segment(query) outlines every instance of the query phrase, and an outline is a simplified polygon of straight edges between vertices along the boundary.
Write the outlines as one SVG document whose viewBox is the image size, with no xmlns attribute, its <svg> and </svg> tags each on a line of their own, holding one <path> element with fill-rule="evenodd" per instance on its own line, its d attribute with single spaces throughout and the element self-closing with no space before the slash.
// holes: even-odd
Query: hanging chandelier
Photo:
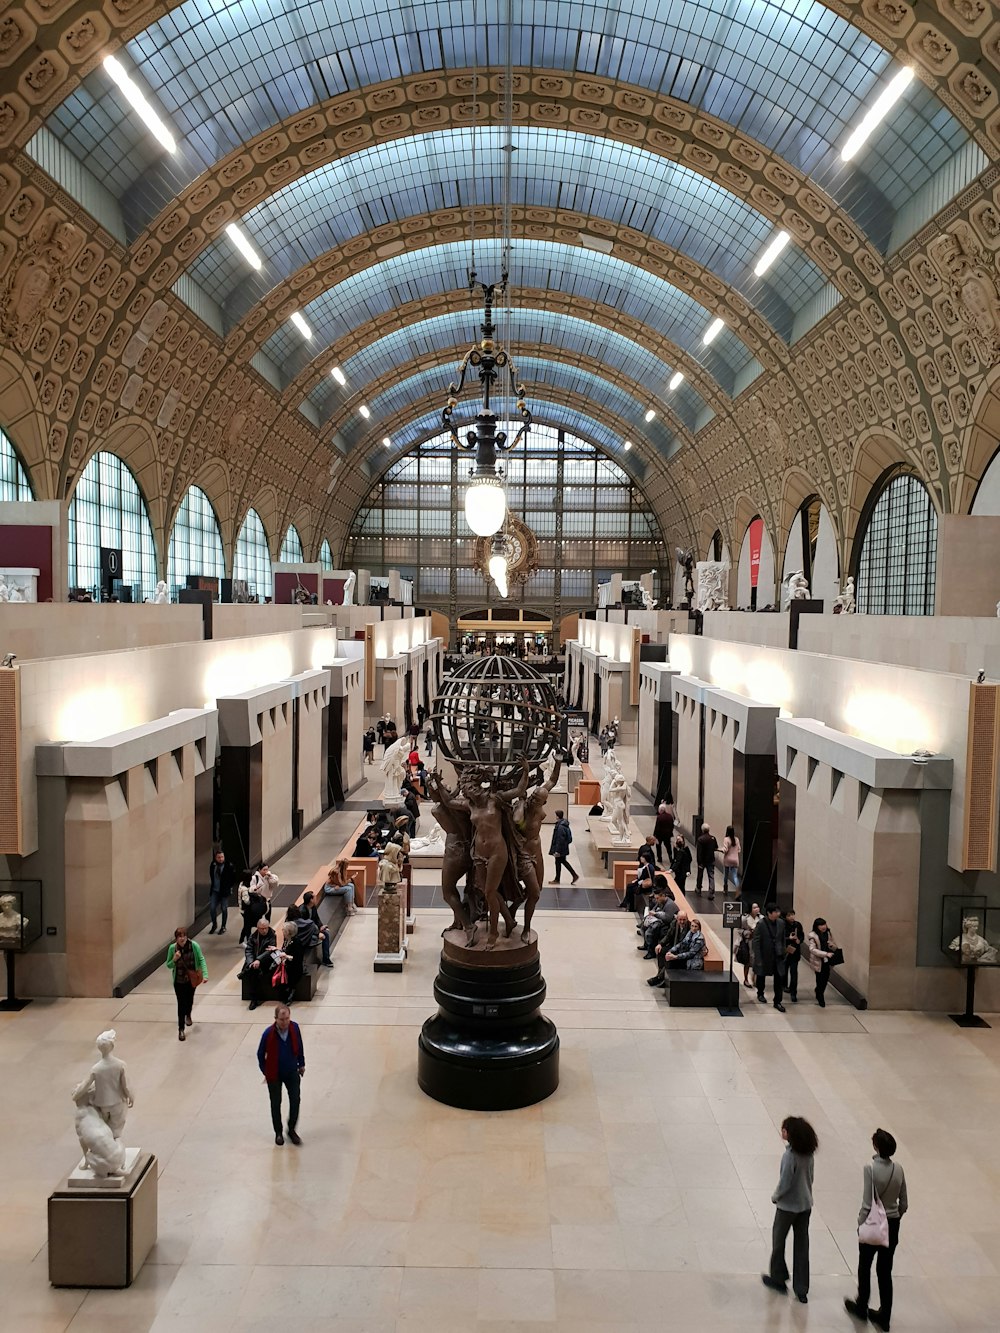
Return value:
<svg viewBox="0 0 1000 1333">
<path fill-rule="evenodd" d="M 494 320 L 494 302 L 507 298 L 511 258 L 511 188 L 513 145 L 513 67 L 512 54 L 513 0 L 505 0 L 503 22 L 504 65 L 502 106 L 503 136 L 500 151 L 501 253 L 499 282 L 479 283 L 476 268 L 476 218 L 477 142 L 479 115 L 478 68 L 472 70 L 471 158 L 473 194 L 470 216 L 469 292 L 481 291 L 484 305 L 480 340 L 475 341 L 460 361 L 458 379 L 449 384 L 447 401 L 441 421 L 458 450 L 474 451 L 475 459 L 464 501 L 466 520 L 477 537 L 491 537 L 502 529 L 507 511 L 500 457 L 526 438 L 532 419 L 525 400 L 526 395 L 507 347 L 497 338 Z M 453 416 L 471 370 L 477 373 L 481 388 L 481 403 L 473 425 L 460 438 Z M 513 438 L 498 428 L 499 422 L 492 400 L 499 398 L 506 406 L 504 420 L 518 414 L 522 421 Z M 506 304 L 508 337 L 510 311 Z"/>
</svg>

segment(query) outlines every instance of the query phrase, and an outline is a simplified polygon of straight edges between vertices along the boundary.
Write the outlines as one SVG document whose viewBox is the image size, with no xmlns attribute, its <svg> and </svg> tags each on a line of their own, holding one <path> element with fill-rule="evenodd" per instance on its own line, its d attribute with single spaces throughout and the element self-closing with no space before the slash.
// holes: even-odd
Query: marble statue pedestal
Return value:
<svg viewBox="0 0 1000 1333">
<path fill-rule="evenodd" d="M 535 931 L 523 942 L 518 928 L 509 940 L 501 937 L 493 950 L 486 950 L 486 930 L 480 924 L 475 945 L 467 946 L 465 930 L 449 930 L 444 933 L 440 969 L 433 989 L 440 1011 L 424 1023 L 418 1043 L 418 1084 L 425 1093 L 441 1103 L 465 1109 L 492 1111 L 518 1108 L 538 1103 L 556 1090 L 559 1080 L 559 1038 L 554 1024 L 539 1011 L 546 994 Z"/>
<path fill-rule="evenodd" d="M 125 1148 L 125 1169 L 123 1174 L 119 1176 L 96 1177 L 92 1170 L 85 1165 L 83 1159 L 67 1178 L 68 1189 L 111 1190 L 120 1192 L 130 1187 L 138 1173 L 144 1155 L 138 1148 Z"/>
<path fill-rule="evenodd" d="M 378 921 L 377 930 L 377 951 L 373 965 L 374 972 L 402 972 L 407 953 L 406 938 L 406 885 L 401 881 L 397 886 L 397 892 L 380 891 L 377 900 Z"/>
<path fill-rule="evenodd" d="M 140 1151 L 130 1182 L 120 1189 L 72 1188 L 68 1176 L 48 1199 L 48 1255 L 50 1284 L 59 1287 L 124 1288 L 132 1285 L 157 1238 L 157 1207 L 158 1165 L 155 1155 Z"/>
</svg>

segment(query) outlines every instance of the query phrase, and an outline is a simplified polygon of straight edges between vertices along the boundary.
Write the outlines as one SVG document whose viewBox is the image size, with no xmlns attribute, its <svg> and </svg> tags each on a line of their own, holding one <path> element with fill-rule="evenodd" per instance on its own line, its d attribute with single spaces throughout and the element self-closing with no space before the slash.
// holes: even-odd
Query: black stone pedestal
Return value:
<svg viewBox="0 0 1000 1333">
<path fill-rule="evenodd" d="M 424 1023 L 418 1045 L 418 1083 L 422 1090 L 437 1101 L 464 1109 L 496 1111 L 524 1107 L 547 1098 L 559 1084 L 559 1038 L 554 1024 L 539 1012 L 546 993 L 534 931 L 524 944 L 517 938 L 499 941 L 496 951 L 485 951 L 481 942 L 473 948 L 466 947 L 464 931 L 446 931 L 440 969 L 433 989 L 440 1011 Z"/>
</svg>

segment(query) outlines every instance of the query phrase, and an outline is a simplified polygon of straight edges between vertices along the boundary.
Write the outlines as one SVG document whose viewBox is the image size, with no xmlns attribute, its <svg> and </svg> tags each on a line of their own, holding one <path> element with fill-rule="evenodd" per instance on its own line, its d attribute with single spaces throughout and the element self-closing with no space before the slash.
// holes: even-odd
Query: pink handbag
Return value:
<svg viewBox="0 0 1000 1333">
<path fill-rule="evenodd" d="M 868 1215 L 858 1228 L 859 1242 L 876 1247 L 887 1248 L 889 1244 L 889 1231 L 887 1214 L 875 1188 L 874 1179 L 874 1172 L 872 1172 L 872 1202 Z"/>
</svg>

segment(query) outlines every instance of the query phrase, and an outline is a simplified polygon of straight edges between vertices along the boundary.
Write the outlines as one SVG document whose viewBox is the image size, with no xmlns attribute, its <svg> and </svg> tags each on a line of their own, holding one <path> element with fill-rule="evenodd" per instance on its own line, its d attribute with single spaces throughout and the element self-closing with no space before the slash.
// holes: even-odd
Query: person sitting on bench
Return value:
<svg viewBox="0 0 1000 1333">
<path fill-rule="evenodd" d="M 321 923 L 315 901 L 315 894 L 311 891 L 306 891 L 303 895 L 300 917 L 308 917 L 316 928 L 322 953 L 322 965 L 332 969 L 333 965 L 330 954 L 331 946 L 331 938 L 329 929 Z"/>
<path fill-rule="evenodd" d="M 680 941 L 664 955 L 664 968 L 669 969 L 704 970 L 704 960 L 706 945 L 700 922 L 697 918 L 692 918 L 688 929 Z"/>
<path fill-rule="evenodd" d="M 684 910 L 678 912 L 676 916 L 664 932 L 660 940 L 654 947 L 654 954 L 657 960 L 658 968 L 657 975 L 647 980 L 649 987 L 664 986 L 664 974 L 666 958 L 671 951 L 675 949 L 688 932 L 689 924 L 689 918 Z"/>
<path fill-rule="evenodd" d="M 653 887 L 655 868 L 654 862 L 640 854 L 639 866 L 636 878 L 628 883 L 625 888 L 623 901 L 619 905 L 622 910 L 636 911 L 636 894 L 640 892 L 645 893 L 649 892 Z"/>
<path fill-rule="evenodd" d="M 673 900 L 665 875 L 657 874 L 654 879 L 653 894 L 653 902 L 643 920 L 642 930 L 644 943 L 640 948 L 644 949 L 644 958 L 651 959 L 655 957 L 655 946 L 660 940 L 678 913 L 678 906 Z"/>
<path fill-rule="evenodd" d="M 245 965 L 240 977 L 247 981 L 251 996 L 249 1007 L 251 1011 L 274 996 L 272 985 L 272 976 L 276 962 L 277 941 L 275 933 L 266 917 L 261 916 L 247 941 L 245 948 Z"/>
</svg>

